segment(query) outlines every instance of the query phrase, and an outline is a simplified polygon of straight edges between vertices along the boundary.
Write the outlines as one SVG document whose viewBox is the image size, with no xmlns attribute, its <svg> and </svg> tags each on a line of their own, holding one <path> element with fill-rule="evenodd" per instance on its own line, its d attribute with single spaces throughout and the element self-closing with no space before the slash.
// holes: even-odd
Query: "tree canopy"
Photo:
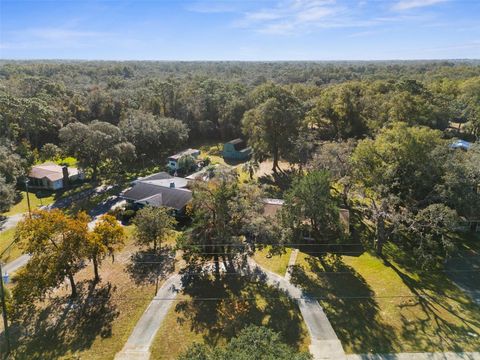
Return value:
<svg viewBox="0 0 480 360">
<path fill-rule="evenodd" d="M 279 334 L 265 327 L 251 325 L 244 329 L 223 348 L 218 347 L 213 350 L 206 346 L 194 343 L 189 349 L 180 356 L 178 360 L 244 360 L 248 359 L 261 360 L 308 360 L 312 358 L 310 354 L 298 352 L 284 343 L 283 343 Z"/>
</svg>

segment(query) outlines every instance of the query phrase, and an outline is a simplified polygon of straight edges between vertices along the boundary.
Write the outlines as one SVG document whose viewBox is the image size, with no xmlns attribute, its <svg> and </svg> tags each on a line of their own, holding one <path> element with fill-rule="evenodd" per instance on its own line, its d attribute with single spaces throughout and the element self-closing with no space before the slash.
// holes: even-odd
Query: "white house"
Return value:
<svg viewBox="0 0 480 360">
<path fill-rule="evenodd" d="M 77 180 L 83 180 L 85 177 L 83 172 L 76 168 L 58 165 L 51 163 L 44 164 L 33 166 L 28 176 L 29 180 L 29 187 L 37 189 L 54 190 L 58 190 L 64 188 L 67 184 L 67 182 L 71 182 Z"/>
<path fill-rule="evenodd" d="M 180 152 L 176 154 L 169 157 L 168 159 L 168 163 L 167 165 L 170 170 L 175 171 L 180 169 L 178 164 L 178 160 L 184 156 L 191 156 L 195 159 L 197 159 L 200 154 L 200 150 L 190 148 L 188 149 Z"/>
</svg>

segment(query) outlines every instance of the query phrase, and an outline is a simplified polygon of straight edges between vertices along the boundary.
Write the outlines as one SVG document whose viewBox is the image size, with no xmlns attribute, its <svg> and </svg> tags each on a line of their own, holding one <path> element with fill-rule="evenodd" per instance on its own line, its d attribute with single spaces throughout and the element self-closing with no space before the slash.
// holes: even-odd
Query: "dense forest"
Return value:
<svg viewBox="0 0 480 360">
<path fill-rule="evenodd" d="M 254 150 L 255 160 L 273 159 L 273 171 L 277 170 L 280 159 L 310 170 L 328 170 L 331 180 L 339 184 L 339 197 L 347 207 L 357 198 L 350 197 L 351 188 L 360 188 L 364 198 L 370 198 L 365 214 L 376 224 L 378 250 L 395 229 L 387 224 L 399 224 L 404 234 L 430 228 L 431 242 L 425 240 L 424 247 L 437 246 L 442 227 L 457 215 L 473 219 L 478 209 L 478 151 L 450 152 L 447 143 L 454 136 L 475 142 L 480 134 L 480 63 L 476 61 L 350 62 L 84 62 L 63 61 L 25 62 L 1 61 L 0 66 L 0 207 L 4 211 L 13 203 L 18 182 L 32 164 L 61 156 L 73 156 L 93 179 L 116 178 L 127 170 L 164 164 L 167 155 L 184 147 L 229 140 L 239 136 L 245 137 Z M 306 187 L 321 185 L 321 177 L 304 180 Z M 443 225 L 436 223 L 438 214 L 443 214 Z M 429 257 L 432 249 L 423 249 L 424 256 Z"/>
<path fill-rule="evenodd" d="M 316 125 L 320 137 L 327 139 L 370 136 L 388 122 L 401 121 L 445 130 L 450 121 L 464 122 L 468 134 L 474 137 L 478 134 L 477 120 L 480 66 L 472 62 L 442 62 L 344 63 L 288 62 L 283 63 L 187 62 L 6 62 L 0 63 L 1 135 L 17 145 L 27 140 L 30 147 L 39 151 L 46 143 L 61 144 L 60 130 L 72 123 L 89 124 L 94 121 L 105 122 L 119 128 L 129 141 L 139 148 L 136 153 L 148 152 L 150 144 L 138 142 L 140 125 L 163 134 L 161 148 L 178 147 L 178 141 L 197 141 L 217 139 L 224 140 L 242 133 L 242 116 L 257 103 L 255 88 L 262 84 L 270 82 L 280 85 L 300 102 L 303 114 L 301 126 Z"/>
</svg>

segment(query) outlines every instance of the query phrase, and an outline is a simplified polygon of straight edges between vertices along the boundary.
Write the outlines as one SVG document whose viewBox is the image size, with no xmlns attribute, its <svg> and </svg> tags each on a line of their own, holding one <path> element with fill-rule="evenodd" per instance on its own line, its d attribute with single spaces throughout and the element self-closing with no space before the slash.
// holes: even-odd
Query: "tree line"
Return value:
<svg viewBox="0 0 480 360">
<path fill-rule="evenodd" d="M 469 140 L 477 140 L 480 123 L 480 67 L 474 62 L 315 63 L 147 63 L 137 62 L 115 63 L 4 63 L 1 68 L 0 109 L 0 177 L 1 207 L 6 210 L 13 201 L 15 184 L 33 162 L 60 153 L 74 156 L 93 178 L 117 177 L 127 170 L 164 163 L 165 156 L 187 144 L 245 136 L 254 150 L 254 162 L 273 158 L 273 170 L 277 173 L 282 158 L 297 166 L 304 179 L 296 180 L 294 195 L 284 194 L 287 200 L 291 197 L 290 214 L 298 217 L 284 219 L 293 233 L 300 231 L 308 217 L 311 232 L 320 238 L 323 228 L 338 232 L 328 194 L 308 193 L 312 189 L 333 189 L 337 206 L 359 209 L 375 225 L 376 250 L 380 253 L 387 239 L 395 239 L 416 252 L 426 264 L 450 252 L 451 242 L 447 241 L 458 218 L 472 218 L 478 210 L 478 150 L 475 145 L 467 152 L 451 151 L 449 144 L 451 136 L 461 136 Z M 321 211 L 307 201 L 318 198 L 323 207 Z M 239 223 L 232 234 L 243 233 L 245 224 Z M 236 190 L 226 187 L 219 196 L 226 196 Z M 213 233 L 208 236 L 223 238 L 229 233 Z M 223 207 L 218 213 L 226 217 L 230 210 Z M 192 237 L 207 236 L 201 231 L 198 235 L 193 227 Z M 198 218 L 206 223 L 210 221 L 206 213 Z M 412 243 L 409 239 L 421 239 Z"/>
</svg>

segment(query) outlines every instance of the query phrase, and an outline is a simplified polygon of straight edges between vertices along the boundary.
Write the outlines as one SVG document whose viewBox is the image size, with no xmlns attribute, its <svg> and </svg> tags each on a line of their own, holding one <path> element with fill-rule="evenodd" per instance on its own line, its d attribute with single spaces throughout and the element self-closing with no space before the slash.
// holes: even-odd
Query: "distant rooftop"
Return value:
<svg viewBox="0 0 480 360">
<path fill-rule="evenodd" d="M 59 165 L 52 163 L 47 163 L 33 166 L 29 174 L 29 178 L 41 179 L 46 178 L 53 182 L 59 180 L 63 178 L 63 167 Z M 68 167 L 68 172 L 69 176 L 73 176 L 78 174 L 78 168 Z"/>
<path fill-rule="evenodd" d="M 198 155 L 200 154 L 200 150 L 196 149 L 189 148 L 189 149 L 182 151 L 176 154 L 169 157 L 169 159 L 173 160 L 177 160 L 184 156 L 191 155 Z"/>
<path fill-rule="evenodd" d="M 456 140 L 455 142 L 450 145 L 450 148 L 456 149 L 459 148 L 466 150 L 468 150 L 471 146 L 473 144 L 464 140 Z"/>
</svg>

